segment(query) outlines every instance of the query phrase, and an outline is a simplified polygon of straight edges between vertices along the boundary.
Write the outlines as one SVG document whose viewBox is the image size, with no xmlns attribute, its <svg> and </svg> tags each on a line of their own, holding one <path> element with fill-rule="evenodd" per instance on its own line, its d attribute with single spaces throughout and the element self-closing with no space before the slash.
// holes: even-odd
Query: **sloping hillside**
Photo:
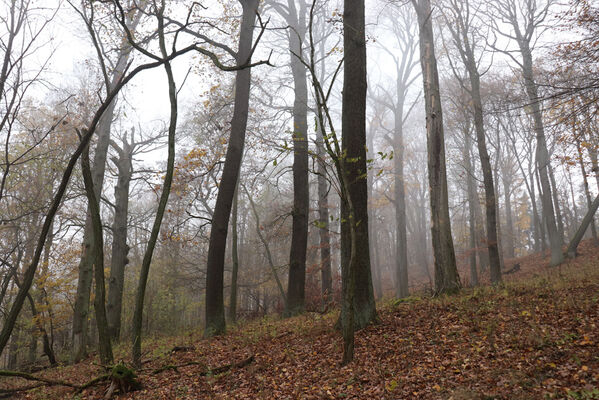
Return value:
<svg viewBox="0 0 599 400">
<path fill-rule="evenodd" d="M 309 314 L 282 322 L 273 318 L 252 322 L 231 331 L 226 336 L 204 341 L 199 332 L 187 336 L 157 340 L 145 345 L 144 368 L 138 375 L 143 389 L 118 397 L 137 399 L 288 399 L 541 399 L 550 398 L 599 399 L 599 250 L 584 242 L 581 248 L 581 256 L 557 268 L 548 268 L 546 260 L 540 254 L 519 259 L 521 271 L 505 276 L 505 287 L 467 289 L 457 296 L 437 298 L 412 297 L 403 301 L 389 300 L 379 305 L 380 322 L 358 333 L 356 339 L 356 361 L 348 367 L 340 368 L 341 338 L 333 329 L 336 311 L 325 315 Z M 103 373 L 94 359 L 84 363 L 41 372 L 36 375 L 81 384 Z M 74 392 L 70 387 L 44 386 L 21 394 L 20 398 L 70 398 Z M 104 382 L 82 391 L 77 398 L 102 398 L 109 384 Z M 33 384 L 16 378 L 3 378 L 2 388 Z M 126 362 L 127 348 L 121 350 Z"/>
</svg>

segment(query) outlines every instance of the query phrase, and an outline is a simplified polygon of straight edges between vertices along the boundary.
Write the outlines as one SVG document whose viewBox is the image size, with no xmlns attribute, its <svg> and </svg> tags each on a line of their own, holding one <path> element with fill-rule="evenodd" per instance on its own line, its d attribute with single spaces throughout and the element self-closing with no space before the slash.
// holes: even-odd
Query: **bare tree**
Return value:
<svg viewBox="0 0 599 400">
<path fill-rule="evenodd" d="M 509 57 L 520 67 L 534 125 L 534 131 L 536 138 L 536 162 L 539 176 L 543 209 L 543 217 L 550 243 L 551 255 L 551 265 L 559 265 L 563 260 L 562 248 L 563 238 L 558 231 L 548 168 L 549 168 L 550 160 L 545 133 L 542 111 L 542 99 L 539 94 L 539 89 L 535 78 L 533 66 L 533 53 L 536 40 L 543 29 L 543 25 L 555 0 L 499 0 L 488 4 L 488 9 L 489 18 L 496 34 L 517 42 L 520 58 L 516 57 L 510 50 L 500 50 Z M 508 32 L 498 26 L 500 22 L 508 24 L 513 29 Z"/>
<path fill-rule="evenodd" d="M 418 45 L 416 16 L 413 9 L 407 5 L 391 8 L 388 17 L 391 23 L 391 30 L 396 43 L 392 48 L 382 45 L 380 46 L 393 60 L 396 75 L 395 82 L 395 93 L 390 93 L 383 88 L 387 96 L 385 103 L 394 115 L 394 126 L 392 137 L 386 136 L 387 141 L 392 145 L 395 175 L 394 189 L 395 223 L 397 232 L 396 237 L 396 295 L 400 298 L 407 297 L 409 293 L 408 284 L 408 262 L 407 231 L 404 168 L 404 126 L 410 114 L 417 102 L 415 101 L 410 105 L 406 104 L 408 92 L 410 88 L 421 74 L 413 74 L 418 64 L 417 53 Z"/>
</svg>

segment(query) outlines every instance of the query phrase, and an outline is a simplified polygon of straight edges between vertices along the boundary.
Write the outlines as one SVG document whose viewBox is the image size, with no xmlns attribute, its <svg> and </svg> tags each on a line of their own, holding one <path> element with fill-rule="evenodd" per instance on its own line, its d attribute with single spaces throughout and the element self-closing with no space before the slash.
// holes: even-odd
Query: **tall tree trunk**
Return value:
<svg viewBox="0 0 599 400">
<path fill-rule="evenodd" d="M 397 89 L 398 103 L 395 110 L 394 129 L 394 140 L 393 144 L 394 154 L 394 167 L 395 173 L 394 177 L 395 217 L 395 224 L 397 232 L 396 237 L 396 294 L 398 298 L 404 298 L 409 296 L 408 275 L 408 266 L 406 220 L 405 187 L 404 174 L 404 154 L 403 131 L 403 98 L 404 87 L 398 84 Z"/>
<path fill-rule="evenodd" d="M 523 60 L 522 69 L 526 92 L 529 100 L 533 118 L 537 143 L 536 154 L 536 163 L 538 168 L 542 191 L 541 192 L 541 197 L 543 208 L 543 217 L 546 226 L 550 244 L 551 256 L 551 266 L 559 265 L 563 260 L 563 255 L 561 247 L 563 242 L 563 237 L 560 236 L 557 228 L 548 169 L 550 161 L 543 124 L 541 108 L 541 100 L 538 94 L 538 88 L 534 79 L 533 70 L 532 55 L 528 42 L 521 40 L 517 42 L 519 43 Z"/>
<path fill-rule="evenodd" d="M 369 168 L 367 173 L 368 197 L 372 201 L 368 209 L 368 216 L 369 224 L 368 228 L 369 242 L 369 249 L 371 257 L 371 267 L 373 282 L 374 295 L 376 299 L 381 298 L 383 294 L 380 276 L 380 261 L 378 253 L 376 237 L 376 231 L 375 227 L 376 221 L 376 210 L 373 205 L 372 202 L 374 186 L 374 172 L 372 168 Z M 371 130 L 367 134 L 367 156 L 370 160 L 374 159 L 374 136 L 375 130 L 371 128 L 375 126 L 374 120 L 370 124 Z"/>
<path fill-rule="evenodd" d="M 235 190 L 235 194 L 233 199 L 232 212 L 232 219 L 231 223 L 232 227 L 232 244 L 231 248 L 232 254 L 232 263 L 231 284 L 230 293 L 229 316 L 229 320 L 232 324 L 236 322 L 237 306 L 238 276 L 239 265 L 238 242 L 238 212 L 239 190 L 239 183 Z"/>
<path fill-rule="evenodd" d="M 445 158 L 445 149 L 442 113 L 437 66 L 434 50 L 434 40 L 432 24 L 430 0 L 411 0 L 418 16 L 420 39 L 420 50 L 425 99 L 427 136 L 428 170 L 429 179 L 431 214 L 432 219 L 431 230 L 435 269 L 435 290 L 437 294 L 454 292 L 460 289 L 461 285 L 456 265 L 448 203 L 448 191 Z"/>
<path fill-rule="evenodd" d="M 121 327 L 121 318 L 125 268 L 129 261 L 127 257 L 129 250 L 127 242 L 128 213 L 129 199 L 129 188 L 132 175 L 132 154 L 133 136 L 130 145 L 125 138 L 119 149 L 119 159 L 114 161 L 117 166 L 118 172 L 118 178 L 117 183 L 114 189 L 115 201 L 115 206 L 113 226 L 113 236 L 111 265 L 109 279 L 109 284 L 107 308 L 107 317 L 109 329 L 109 335 L 113 341 L 118 341 L 120 337 Z"/>
<path fill-rule="evenodd" d="M 320 248 L 321 266 L 321 289 L 323 300 L 325 304 L 331 300 L 333 292 L 332 271 L 332 262 L 329 213 L 327 173 L 326 153 L 324 143 L 324 135 L 326 135 L 326 125 L 319 120 L 318 116 L 323 114 L 322 106 L 320 103 L 316 105 L 318 109 L 316 120 L 316 135 L 317 160 L 318 203 Z M 326 56 L 325 40 L 320 40 L 319 46 L 320 58 L 320 81 L 325 82 L 326 71 L 325 54 Z"/>
<path fill-rule="evenodd" d="M 94 307 L 98 333 L 98 350 L 101 361 L 105 366 L 111 364 L 113 360 L 113 356 L 110 339 L 108 332 L 108 324 L 106 315 L 105 304 L 104 263 L 102 222 L 101 223 L 99 203 L 94 190 L 92 173 L 89 163 L 89 147 L 86 147 L 82 155 L 81 162 L 82 172 L 85 186 L 85 190 L 88 201 L 93 230 L 92 237 L 94 238 L 93 249 L 93 268 L 95 284 L 95 288 Z"/>
<path fill-rule="evenodd" d="M 466 129 L 464 133 L 464 149 L 463 154 L 467 179 L 467 192 L 469 207 L 469 244 L 470 248 L 469 252 L 470 274 L 470 286 L 478 286 L 478 275 L 476 263 L 476 226 L 475 209 L 474 204 L 479 201 L 476 191 L 476 186 L 473 175 L 474 171 L 472 165 L 470 153 L 471 151 L 471 145 L 470 132 Z"/>
<path fill-rule="evenodd" d="M 302 1 L 298 14 L 295 5 L 295 0 L 289 0 L 289 15 L 293 23 L 289 32 L 291 67 L 294 84 L 293 129 L 293 150 L 294 158 L 292 170 L 293 174 L 293 202 L 291 244 L 290 250 L 286 316 L 291 316 L 303 312 L 305 307 L 306 256 L 308 239 L 309 188 L 308 175 L 308 147 L 307 108 L 308 97 L 306 69 L 302 61 L 303 53 L 303 40 L 305 35 L 306 17 L 305 2 Z"/>
<path fill-rule="evenodd" d="M 501 267 L 498 243 L 497 214 L 496 210 L 497 204 L 496 194 L 492 168 L 489 155 L 487 149 L 484 126 L 482 101 L 480 91 L 480 77 L 476 65 L 476 61 L 474 57 L 474 53 L 467 46 L 467 53 L 465 57 L 469 75 L 471 88 L 470 92 L 474 111 L 474 125 L 476 133 L 478 151 L 483 175 L 483 180 L 485 191 L 485 200 L 487 243 L 490 266 L 490 276 L 492 284 L 497 284 L 501 282 Z"/>
<path fill-rule="evenodd" d="M 235 189 L 238 180 L 243 152 L 248 115 L 251 75 L 251 69 L 247 68 L 237 71 L 235 85 L 235 99 L 233 117 L 231 124 L 231 131 L 212 221 L 209 243 L 206 280 L 206 326 L 204 335 L 208 337 L 224 333 L 226 329 L 224 311 L 223 288 L 224 262 L 227 233 Z M 259 0 L 240 0 L 243 10 L 237 59 L 239 65 L 246 63 L 251 53 L 254 24 Z"/>
<path fill-rule="evenodd" d="M 367 90 L 366 67 L 365 15 L 364 0 L 344 0 L 344 78 L 342 100 L 343 105 L 342 116 L 342 155 L 347 177 L 347 190 L 350 202 L 342 202 L 341 213 L 341 245 L 342 289 L 344 304 L 352 297 L 352 304 L 342 308 L 342 321 L 353 319 L 352 329 L 360 329 L 376 320 L 376 312 L 370 262 L 368 227 L 368 195 L 366 145 L 366 94 Z M 349 224 L 354 224 L 356 241 L 352 241 L 352 228 Z M 355 287 L 350 286 L 353 280 Z M 349 308 L 354 308 L 351 313 Z"/>
</svg>

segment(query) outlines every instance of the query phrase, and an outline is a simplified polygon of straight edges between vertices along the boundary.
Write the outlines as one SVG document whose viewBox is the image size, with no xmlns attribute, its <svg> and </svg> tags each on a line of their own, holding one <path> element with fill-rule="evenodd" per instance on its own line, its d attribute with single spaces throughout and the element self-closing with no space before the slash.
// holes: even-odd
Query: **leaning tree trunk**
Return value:
<svg viewBox="0 0 599 400">
<path fill-rule="evenodd" d="M 591 205 L 587 213 L 583 219 L 578 229 L 569 244 L 566 253 L 569 258 L 575 258 L 577 253 L 577 248 L 585 233 L 588 227 L 593 219 L 596 212 L 599 207 L 599 196 L 597 196 Z"/>
<path fill-rule="evenodd" d="M 231 131 L 224 166 L 212 219 L 207 262 L 206 285 L 206 326 L 204 335 L 208 337 L 224 333 L 226 329 L 224 310 L 223 287 L 224 263 L 227 234 L 233 199 L 240 169 L 244 146 L 249 104 L 251 69 L 247 68 L 237 71 L 235 86 L 235 99 Z M 244 0 L 240 1 L 243 8 L 243 14 L 240 33 L 237 63 L 241 65 L 247 62 L 251 53 L 254 24 L 259 0 Z"/>
<path fill-rule="evenodd" d="M 303 48 L 302 44 L 305 30 L 305 7 L 301 7 L 298 14 L 295 8 L 295 1 L 290 1 L 290 19 L 294 21 L 289 33 L 291 68 L 294 84 L 293 129 L 293 202 L 291 240 L 289 267 L 286 316 L 296 315 L 304 311 L 305 301 L 306 257 L 308 238 L 308 214 L 309 210 L 308 153 L 307 105 L 308 97 L 306 69 L 302 61 L 303 53 Z"/>
<path fill-rule="evenodd" d="M 420 52 L 424 89 L 426 116 L 428 165 L 431 213 L 431 231 L 435 270 L 435 294 L 456 292 L 461 286 L 456 265 L 448 203 L 448 190 L 446 172 L 443 123 L 437 66 L 434 50 L 434 40 L 432 24 L 430 0 L 412 0 L 418 17 L 420 40 Z"/>
<path fill-rule="evenodd" d="M 367 88 L 366 69 L 365 15 L 364 0 L 344 0 L 344 77 L 342 101 L 343 105 L 342 118 L 342 154 L 347 182 L 347 193 L 351 200 L 342 202 L 341 213 L 341 244 L 342 290 L 344 302 L 352 297 L 352 307 L 342 307 L 341 322 L 353 319 L 353 329 L 360 329 L 376 320 L 376 312 L 371 272 L 368 229 L 368 194 L 366 148 L 366 94 Z M 352 243 L 352 223 L 355 224 L 355 239 Z M 355 283 L 355 288 L 350 286 L 352 279 Z M 355 253 L 355 260 L 350 256 Z M 348 309 L 353 307 L 353 313 Z M 351 244 L 355 243 L 355 249 Z"/>
<path fill-rule="evenodd" d="M 117 183 L 114 190 L 115 200 L 115 206 L 113 226 L 113 237 L 107 308 L 107 316 L 110 336 L 113 341 L 118 341 L 120 337 L 121 325 L 122 301 L 123 296 L 125 268 L 129 261 L 127 257 L 129 250 L 127 243 L 128 212 L 129 202 L 129 188 L 132 175 L 132 144 L 123 139 L 122 147 L 118 149 L 119 155 L 118 160 L 114 160 L 118 170 L 118 176 Z"/>
<path fill-rule="evenodd" d="M 583 179 L 585 194 L 587 201 L 588 210 L 592 210 L 592 203 L 586 169 L 584 163 L 582 151 L 580 141 L 576 137 L 576 142 L 577 150 L 579 158 L 579 162 Z M 591 230 L 594 244 L 597 244 L 597 233 L 595 224 L 593 216 L 590 222 L 591 226 Z"/>
</svg>

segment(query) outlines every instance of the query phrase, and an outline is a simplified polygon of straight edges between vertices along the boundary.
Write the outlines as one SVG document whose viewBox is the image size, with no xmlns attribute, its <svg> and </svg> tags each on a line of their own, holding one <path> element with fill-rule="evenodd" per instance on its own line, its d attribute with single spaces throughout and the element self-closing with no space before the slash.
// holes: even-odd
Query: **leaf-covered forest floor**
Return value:
<svg viewBox="0 0 599 400">
<path fill-rule="evenodd" d="M 145 363 L 138 377 L 143 386 L 142 390 L 115 397 L 138 399 L 508 399 L 599 399 L 599 250 L 585 241 L 581 246 L 579 257 L 556 268 L 549 268 L 547 259 L 537 254 L 516 260 L 522 265 L 519 272 L 504 276 L 505 285 L 496 288 L 486 287 L 464 290 L 456 296 L 435 298 L 414 296 L 403 300 L 387 300 L 378 305 L 380 322 L 356 333 L 356 361 L 347 367 L 340 367 L 342 339 L 333 327 L 337 315 L 335 311 L 324 315 L 309 313 L 286 321 L 270 317 L 230 328 L 228 335 L 210 340 L 201 339 L 201 331 L 178 337 L 144 341 Z M 95 357 L 79 364 L 44 370 L 36 375 L 81 384 L 103 373 Z M 42 387 L 20 394 L 17 398 L 46 399 L 79 398 L 102 398 L 108 385 L 104 383 L 88 389 L 77 395 L 69 387 Z M 254 355 L 249 365 L 214 374 L 209 369 L 245 360 Z M 5 378 L 0 381 L 1 388 L 32 384 L 17 378 Z M 117 358 L 128 359 L 128 343 L 116 350 Z"/>
</svg>

